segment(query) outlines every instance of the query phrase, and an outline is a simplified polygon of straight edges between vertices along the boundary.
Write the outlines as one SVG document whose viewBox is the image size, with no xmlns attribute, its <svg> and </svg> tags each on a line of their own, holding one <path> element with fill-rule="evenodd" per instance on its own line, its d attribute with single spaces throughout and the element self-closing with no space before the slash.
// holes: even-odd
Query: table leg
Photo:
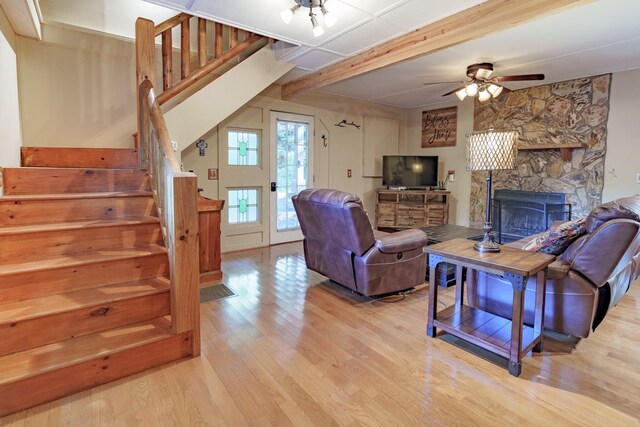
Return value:
<svg viewBox="0 0 640 427">
<path fill-rule="evenodd" d="M 460 265 L 456 265 L 456 287 L 457 285 L 456 292 L 456 307 L 459 309 L 463 303 L 464 288 L 463 271 L 463 267 Z"/>
<path fill-rule="evenodd" d="M 537 273 L 536 282 L 535 307 L 534 330 L 535 335 L 540 335 L 540 341 L 531 349 L 535 352 L 541 352 L 543 348 L 544 321 L 546 288 L 546 267 L 545 269 Z"/>
<path fill-rule="evenodd" d="M 442 258 L 434 255 L 429 255 L 430 278 L 429 289 L 428 318 L 426 334 L 430 337 L 435 337 L 437 333 L 436 328 L 433 324 L 437 314 L 437 299 L 438 287 L 436 275 L 436 269 L 438 264 L 442 262 Z"/>
<path fill-rule="evenodd" d="M 504 277 L 511 282 L 513 290 L 513 301 L 512 322 L 511 341 L 509 363 L 509 373 L 515 376 L 520 376 L 522 364 L 521 361 L 522 339 L 524 309 L 524 291 L 527 277 L 506 273 Z"/>
</svg>

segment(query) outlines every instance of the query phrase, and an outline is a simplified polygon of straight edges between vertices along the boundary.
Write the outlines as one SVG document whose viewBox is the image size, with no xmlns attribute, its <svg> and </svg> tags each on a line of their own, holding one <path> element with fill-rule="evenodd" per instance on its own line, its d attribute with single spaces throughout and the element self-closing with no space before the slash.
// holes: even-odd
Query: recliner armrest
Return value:
<svg viewBox="0 0 640 427">
<path fill-rule="evenodd" d="M 415 249 L 426 246 L 428 241 L 427 234 L 421 230 L 415 229 L 408 229 L 395 233 L 391 233 L 381 236 L 377 236 L 375 246 L 381 253 L 397 253 Z"/>
</svg>

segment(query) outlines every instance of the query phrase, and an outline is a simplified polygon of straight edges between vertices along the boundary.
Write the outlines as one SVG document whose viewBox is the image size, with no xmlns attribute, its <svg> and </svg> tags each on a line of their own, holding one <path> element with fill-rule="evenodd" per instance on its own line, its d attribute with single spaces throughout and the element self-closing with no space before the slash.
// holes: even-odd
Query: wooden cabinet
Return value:
<svg viewBox="0 0 640 427">
<path fill-rule="evenodd" d="M 449 200 L 450 192 L 444 191 L 418 190 L 391 190 L 379 187 L 376 191 L 376 228 L 420 228 L 448 223 Z"/>
</svg>

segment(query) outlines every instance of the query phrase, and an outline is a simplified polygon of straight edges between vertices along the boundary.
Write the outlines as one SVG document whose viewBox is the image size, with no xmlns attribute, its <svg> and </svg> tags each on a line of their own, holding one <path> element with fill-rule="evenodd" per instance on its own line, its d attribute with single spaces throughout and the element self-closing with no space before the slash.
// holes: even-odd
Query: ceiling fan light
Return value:
<svg viewBox="0 0 640 427">
<path fill-rule="evenodd" d="M 490 99 L 492 95 L 486 90 L 484 89 L 478 93 L 478 98 L 480 102 L 484 102 Z"/>
<path fill-rule="evenodd" d="M 324 34 L 324 30 L 320 24 L 318 22 L 315 16 L 316 15 L 311 14 L 311 21 L 313 29 L 313 33 L 315 37 L 318 37 Z"/>
<path fill-rule="evenodd" d="M 455 92 L 456 96 L 458 97 L 460 101 L 463 101 L 466 96 L 466 89 L 464 88 L 461 89 Z"/>
<path fill-rule="evenodd" d="M 489 69 L 483 68 L 478 68 L 476 74 L 476 78 L 484 80 L 490 77 L 490 76 L 493 72 L 494 71 Z"/>
<path fill-rule="evenodd" d="M 292 7 L 284 10 L 283 10 L 280 15 L 282 20 L 287 24 L 289 24 L 293 18 L 294 15 L 301 6 L 297 4 Z"/>
<path fill-rule="evenodd" d="M 326 9 L 326 7 L 322 3 L 321 9 L 322 15 L 323 13 L 324 22 L 328 28 L 332 27 L 336 23 L 337 19 L 335 14 L 330 11 Z"/>
<path fill-rule="evenodd" d="M 478 91 L 478 85 L 475 83 L 471 83 L 465 87 L 465 91 L 466 95 L 472 97 L 477 95 Z"/>
<path fill-rule="evenodd" d="M 503 87 L 499 85 L 494 84 L 490 84 L 487 90 L 494 98 L 496 98 L 502 93 L 503 89 Z"/>
</svg>

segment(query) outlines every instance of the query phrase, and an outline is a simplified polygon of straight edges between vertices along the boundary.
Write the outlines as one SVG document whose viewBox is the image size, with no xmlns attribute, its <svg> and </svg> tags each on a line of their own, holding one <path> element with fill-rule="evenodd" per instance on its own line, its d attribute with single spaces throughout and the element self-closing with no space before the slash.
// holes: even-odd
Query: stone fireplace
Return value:
<svg viewBox="0 0 640 427">
<path fill-rule="evenodd" d="M 571 219 L 571 205 L 565 202 L 565 195 L 561 193 L 547 192 L 538 192 L 514 190 L 498 189 L 495 190 L 492 204 L 493 226 L 498 243 L 508 243 L 546 230 L 553 222 L 558 220 L 567 221 Z"/>
<path fill-rule="evenodd" d="M 586 217 L 591 210 L 601 202 L 604 179 L 604 162 L 606 150 L 607 125 L 611 75 L 602 75 L 516 90 L 503 94 L 499 98 L 483 103 L 476 101 L 474 113 L 474 130 L 501 129 L 515 129 L 519 131 L 519 145 L 535 146 L 540 145 L 545 147 L 537 150 L 518 151 L 515 170 L 495 171 L 493 175 L 493 189 L 521 190 L 532 192 L 561 193 L 570 205 L 573 218 Z M 481 227 L 484 221 L 485 186 L 486 172 L 473 172 L 470 202 L 470 226 Z M 571 149 L 571 160 L 564 160 L 559 149 L 554 149 L 553 144 L 580 143 L 585 147 Z"/>
</svg>

